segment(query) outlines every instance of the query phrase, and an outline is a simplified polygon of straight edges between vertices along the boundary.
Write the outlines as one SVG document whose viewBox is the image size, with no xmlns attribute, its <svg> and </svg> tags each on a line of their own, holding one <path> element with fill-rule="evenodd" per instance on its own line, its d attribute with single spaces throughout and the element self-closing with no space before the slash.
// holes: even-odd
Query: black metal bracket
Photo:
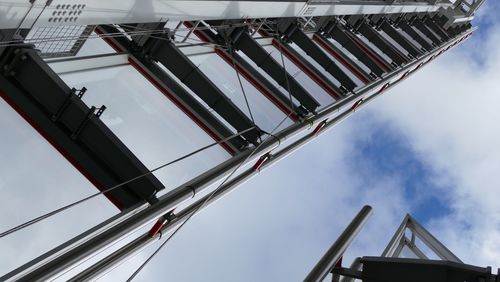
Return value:
<svg viewBox="0 0 500 282">
<path fill-rule="evenodd" d="M 72 88 L 70 93 L 66 98 L 63 103 L 56 112 L 56 113 L 52 115 L 51 119 L 55 122 L 60 119 L 60 118 L 69 105 L 71 104 L 75 96 L 79 99 L 81 99 L 87 90 L 87 88 L 83 87 L 82 89 L 78 90 L 74 88 Z"/>
</svg>

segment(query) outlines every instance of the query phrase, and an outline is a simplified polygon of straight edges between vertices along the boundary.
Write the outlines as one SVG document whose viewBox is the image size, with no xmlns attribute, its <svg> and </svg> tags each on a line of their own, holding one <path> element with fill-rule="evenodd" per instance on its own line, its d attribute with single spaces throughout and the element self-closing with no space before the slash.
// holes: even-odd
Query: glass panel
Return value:
<svg viewBox="0 0 500 282">
<path fill-rule="evenodd" d="M 95 33 L 93 32 L 85 42 L 81 48 L 78 52 L 75 57 L 87 56 L 103 54 L 115 53 L 115 50 Z"/>
<path fill-rule="evenodd" d="M 1 218 L 0 223 L 0 233 L 15 226 L 99 191 L 55 149 L 8 105 L 0 98 L 0 129 L 4 132 L 1 143 L 3 148 L 0 153 L 0 191 L 2 198 L 0 209 Z M 0 276 L 23 264 L 117 213 L 118 209 L 103 196 L 99 196 L 31 226 L 1 238 L 0 243 Z"/>
<path fill-rule="evenodd" d="M 351 59 L 360 67 L 368 73 L 372 72 L 371 71 L 367 66 L 360 61 L 352 54 L 339 43 L 336 41 L 332 39 L 326 39 L 332 44 L 339 49 L 347 56 Z"/>
<path fill-rule="evenodd" d="M 393 61 L 389 57 L 376 46 L 373 44 L 367 39 L 364 36 L 358 35 L 358 38 L 372 49 L 381 57 L 387 62 L 391 63 Z"/>
<path fill-rule="evenodd" d="M 198 65 L 200 70 L 209 77 L 226 96 L 243 112 L 250 118 L 253 116 L 256 124 L 261 128 L 269 132 L 275 128 L 286 116 L 283 112 L 279 109 L 251 84 L 240 74 L 242 86 L 240 86 L 236 72 L 233 67 L 224 61 L 217 54 L 209 54 L 189 57 L 193 62 Z M 289 118 L 279 128 L 283 128 L 293 123 Z M 245 94 L 248 100 L 248 107 L 245 100 Z M 243 86 L 244 94 L 241 88 Z"/>
<path fill-rule="evenodd" d="M 308 93 L 312 96 L 323 106 L 331 104 L 335 100 L 327 93 L 315 82 L 308 76 L 304 73 L 292 62 L 285 57 L 287 56 L 283 56 L 287 72 L 291 75 L 306 89 Z M 264 47 L 277 62 L 281 64 L 282 60 L 279 50 L 272 46 L 266 46 Z"/>
<path fill-rule="evenodd" d="M 185 114 L 181 111 L 134 69 L 130 65 L 111 68 L 66 74 L 61 77 L 72 87 L 79 88 L 85 86 L 88 90 L 83 99 L 86 104 L 99 106 L 104 104 L 107 108 L 101 117 L 103 121 L 122 141 L 148 168 L 152 169 L 206 145 L 215 142 Z M 165 191 L 176 187 L 204 171 L 229 158 L 229 154 L 219 146 L 215 146 L 181 162 L 158 171 L 154 173 L 166 187 Z"/>
<path fill-rule="evenodd" d="M 306 52 L 301 49 L 295 44 L 290 44 L 295 50 L 305 58 L 318 69 L 321 70 L 324 75 L 325 75 L 338 87 L 341 85 L 339 81 L 329 73 L 323 70 L 325 69 L 320 65 L 313 59 L 309 56 L 308 56 Z M 353 80 L 356 85 L 364 85 L 364 83 L 362 82 L 353 74 L 342 64 L 335 58 L 328 53 L 324 52 L 351 80 Z"/>
<path fill-rule="evenodd" d="M 422 47 L 423 49 L 422 45 L 421 45 L 405 32 L 403 30 L 399 29 L 398 28 L 399 33 L 404 37 L 411 43 L 420 50 Z"/>
<path fill-rule="evenodd" d="M 218 121 L 225 125 L 226 127 L 234 133 L 238 132 L 237 131 L 236 129 L 216 112 L 197 95 L 189 88 L 179 80 L 176 76 L 160 63 L 157 63 L 158 66 L 169 75 L 170 79 L 171 78 L 179 85 L 188 93 L 193 97 L 202 105 L 213 115 L 218 119 Z"/>
<path fill-rule="evenodd" d="M 296 105 L 300 105 L 300 104 L 293 96 L 291 97 L 286 89 L 278 84 L 274 79 L 265 72 L 258 66 L 247 56 L 241 51 L 237 51 L 237 54 L 241 56 L 244 59 L 256 70 L 262 75 L 286 97 L 290 97 L 292 100 Z"/>
<path fill-rule="evenodd" d="M 405 55 L 408 55 L 409 53 L 409 52 L 394 40 L 393 39 L 393 38 L 388 35 L 383 31 L 380 31 L 381 36 L 385 39 L 391 44 L 398 50 Z"/>
</svg>

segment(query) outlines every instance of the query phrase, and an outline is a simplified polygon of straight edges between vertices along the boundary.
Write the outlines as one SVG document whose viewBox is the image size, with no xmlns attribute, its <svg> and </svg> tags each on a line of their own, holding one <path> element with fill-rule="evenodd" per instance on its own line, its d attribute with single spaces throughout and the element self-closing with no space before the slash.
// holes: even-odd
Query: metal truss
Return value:
<svg viewBox="0 0 500 282">
<path fill-rule="evenodd" d="M 342 267 L 342 257 L 349 245 L 355 238 L 371 213 L 371 207 L 365 205 L 335 242 L 315 266 L 304 280 L 306 282 L 319 282 L 324 280 L 328 274 L 332 273 L 332 281 L 352 282 L 358 279 L 365 282 L 394 282 L 401 281 L 410 282 L 433 281 L 440 282 L 467 281 L 500 282 L 500 276 L 492 274 L 491 266 L 484 268 L 465 264 L 413 218 L 409 215 L 406 216 L 380 257 L 368 257 L 356 258 L 348 269 Z M 425 244 L 429 250 L 435 253 L 441 260 L 431 260 L 416 244 L 416 238 Z M 406 246 L 417 258 L 402 258 L 402 251 Z M 411 240 L 407 236 L 407 231 L 411 231 Z"/>
</svg>

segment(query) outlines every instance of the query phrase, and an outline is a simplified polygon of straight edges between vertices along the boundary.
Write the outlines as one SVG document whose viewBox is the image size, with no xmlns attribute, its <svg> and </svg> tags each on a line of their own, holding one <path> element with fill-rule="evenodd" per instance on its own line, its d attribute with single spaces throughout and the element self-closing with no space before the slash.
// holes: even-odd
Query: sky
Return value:
<svg viewBox="0 0 500 282">
<path fill-rule="evenodd" d="M 500 97 L 496 85 L 500 72 L 500 20 L 497 16 L 500 6 L 496 1 L 488 1 L 475 19 L 480 28 L 469 40 L 445 54 L 341 123 L 290 156 L 269 168 L 193 218 L 166 246 L 137 277 L 138 281 L 301 281 L 363 205 L 368 204 L 374 208 L 374 214 L 345 255 L 343 264 L 349 264 L 354 257 L 380 254 L 406 213 L 410 213 L 464 262 L 480 266 L 500 267 L 500 207 L 497 203 L 497 192 L 500 181 L 500 131 L 498 126 Z M 0 226 L 2 230 L 40 213 L 93 192 L 87 181 L 72 168 L 22 120 L 17 117 L 4 103 L 0 102 L 0 128 L 7 129 L 1 140 L 11 150 L 0 150 L 0 170 L 0 190 L 4 196 L 0 209 L 2 217 Z M 0 253 L 13 255 L 0 257 L 0 274 L 14 266 L 99 222 L 116 212 L 104 199 L 97 199 L 37 226 L 22 231 L 14 238 L 0 238 Z M 124 281 L 157 245 L 153 245 L 103 278 L 102 281 Z M 135 145 L 142 148 L 145 142 L 151 146 L 173 141 L 151 129 L 136 125 L 145 133 L 152 132 L 154 140 L 142 140 Z M 176 154 L 160 151 L 158 147 L 145 147 L 167 160 Z M 120 137 L 135 135 L 117 123 L 114 127 Z M 135 152 L 144 156 L 153 165 L 157 160 L 146 151 L 138 148 Z M 193 131 L 183 136 L 182 140 L 201 139 L 198 132 Z M 161 124 L 163 130 L 172 129 L 172 124 Z M 131 112 L 130 120 L 136 115 L 130 107 L 123 107 Z M 183 175 L 169 184 L 174 185 L 182 180 Z M 156 110 L 143 105 L 142 110 Z M 179 167 L 169 173 L 180 173 Z M 108 97 L 109 104 L 117 98 Z M 211 153 L 222 158 L 221 154 Z"/>
</svg>

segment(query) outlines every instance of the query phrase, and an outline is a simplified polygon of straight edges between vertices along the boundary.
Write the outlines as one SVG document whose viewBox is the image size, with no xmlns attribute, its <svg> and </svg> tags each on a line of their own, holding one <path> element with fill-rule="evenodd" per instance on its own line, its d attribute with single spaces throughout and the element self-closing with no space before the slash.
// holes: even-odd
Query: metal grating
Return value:
<svg viewBox="0 0 500 282">
<path fill-rule="evenodd" d="M 32 29 L 27 36 L 25 41 L 28 43 L 34 44 L 36 48 L 40 50 L 42 58 L 50 58 L 70 56 L 75 56 L 89 36 L 94 31 L 95 26 L 91 25 L 87 26 L 72 25 L 70 26 L 62 26 L 40 27 Z"/>
</svg>

